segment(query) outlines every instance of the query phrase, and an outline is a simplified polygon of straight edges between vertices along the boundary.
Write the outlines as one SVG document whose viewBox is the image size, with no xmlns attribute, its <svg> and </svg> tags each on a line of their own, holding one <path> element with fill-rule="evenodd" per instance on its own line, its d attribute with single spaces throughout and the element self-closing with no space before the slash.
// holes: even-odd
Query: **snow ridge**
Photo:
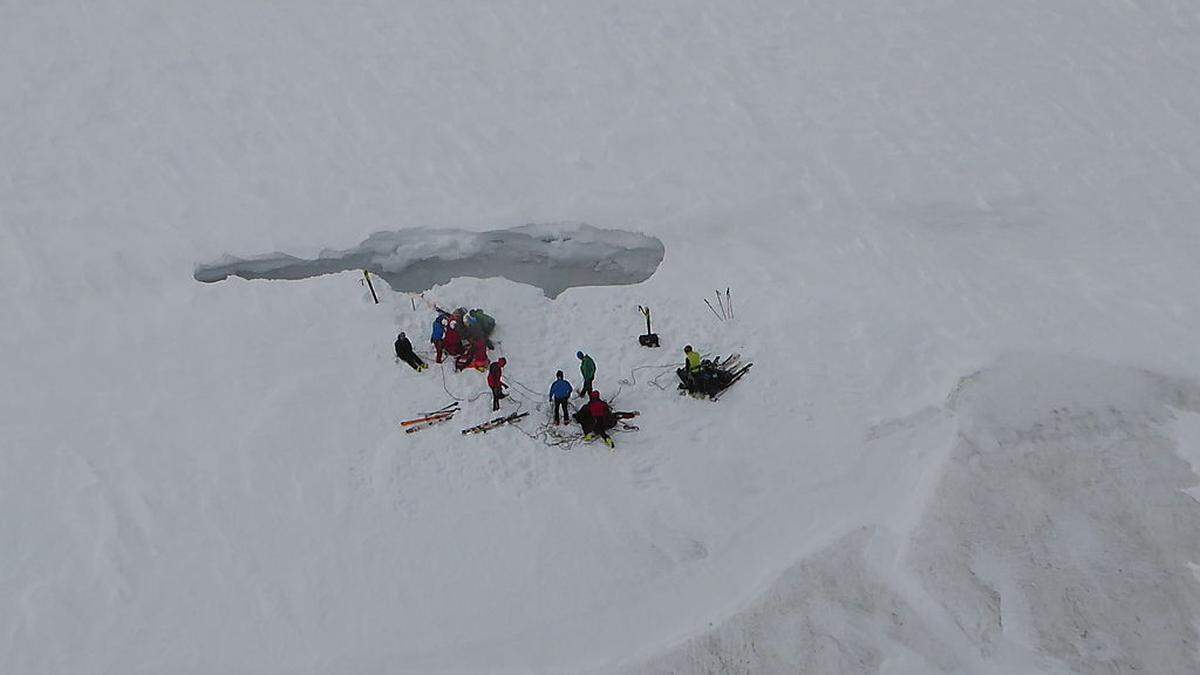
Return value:
<svg viewBox="0 0 1200 675">
<path fill-rule="evenodd" d="M 1195 668 L 1200 591 L 1190 567 L 1200 556 L 1200 504 L 1185 491 L 1198 482 L 1179 452 L 1175 418 L 1200 411 L 1200 384 L 1092 360 L 1029 354 L 1008 357 L 959 380 L 941 413 L 955 416 L 955 423 L 940 433 L 950 447 L 917 525 L 908 533 L 877 525 L 858 527 L 786 570 L 746 608 L 703 633 L 629 668 L 631 672 L 973 672 L 983 667 L 980 656 L 997 672 L 1189 672 Z M 922 414 L 913 419 L 930 428 L 940 423 L 938 417 Z"/>
<path fill-rule="evenodd" d="M 226 255 L 221 261 L 197 266 L 193 277 L 202 282 L 222 281 L 232 274 L 247 279 L 300 279 L 362 268 L 380 275 L 396 292 L 422 292 L 457 277 L 502 277 L 541 288 L 551 299 L 570 287 L 634 284 L 648 279 L 662 262 L 665 250 L 660 239 L 638 233 L 579 224 L 555 224 L 533 224 L 512 228 L 477 232 L 455 229 L 418 228 L 374 233 L 356 247 L 343 250 L 327 250 L 310 260 L 278 252 L 246 258 Z"/>
</svg>

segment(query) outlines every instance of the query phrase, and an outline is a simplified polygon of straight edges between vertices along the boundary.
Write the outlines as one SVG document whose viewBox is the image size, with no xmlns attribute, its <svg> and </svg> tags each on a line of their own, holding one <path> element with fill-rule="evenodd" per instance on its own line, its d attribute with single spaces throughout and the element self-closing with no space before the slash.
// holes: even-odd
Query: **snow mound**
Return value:
<svg viewBox="0 0 1200 675">
<path fill-rule="evenodd" d="M 922 508 L 910 532 L 899 534 L 874 524 L 854 530 L 786 570 L 750 605 L 702 634 L 632 667 L 638 672 L 1096 672 L 1195 672 L 1200 586 L 1191 569 L 1200 558 L 1200 504 L 1186 490 L 1198 483 L 1176 440 L 1180 416 L 1200 411 L 1200 385 L 1141 370 L 1061 357 L 1024 355 L 1008 357 L 959 381 L 941 413 L 955 417 L 944 439 L 951 449 L 925 492 L 912 495 Z M 917 424 L 936 425 L 938 416 L 918 415 Z"/>
<path fill-rule="evenodd" d="M 1200 504 L 1183 491 L 1198 482 L 1172 436 L 1176 409 L 1200 410 L 1200 389 L 1195 384 L 1136 369 L 1045 357 L 1013 357 L 965 382 L 950 401 L 962 417 L 958 441 L 924 519 L 914 535 L 912 566 L 930 593 L 975 647 L 987 656 L 1015 640 L 1062 662 L 1074 672 L 1194 672 L 1197 665 L 1197 620 L 1200 616 L 1200 589 L 1188 566 L 1200 558 Z"/>
<path fill-rule="evenodd" d="M 245 258 L 226 255 L 221 261 L 197 266 L 193 277 L 200 282 L 217 282 L 233 275 L 248 279 L 300 279 L 362 268 L 380 276 L 397 292 L 421 292 L 459 277 L 501 277 L 540 288 L 551 299 L 570 287 L 636 284 L 650 278 L 664 258 L 665 248 L 659 239 L 639 233 L 594 227 L 584 224 L 533 224 L 519 227 L 478 232 L 455 229 L 418 228 L 374 233 L 358 246 L 343 250 L 326 250 L 310 260 L 278 252 Z"/>
<path fill-rule="evenodd" d="M 878 533 L 875 528 L 863 528 L 845 536 L 831 546 L 785 571 L 753 606 L 703 636 L 693 639 L 681 648 L 638 666 L 630 672 L 665 673 L 695 672 L 716 673 L 871 673 L 879 671 L 886 653 L 911 652 L 917 662 L 944 672 L 963 669 L 951 650 L 939 640 L 911 604 L 891 588 L 878 570 L 873 570 L 867 550 Z"/>
</svg>

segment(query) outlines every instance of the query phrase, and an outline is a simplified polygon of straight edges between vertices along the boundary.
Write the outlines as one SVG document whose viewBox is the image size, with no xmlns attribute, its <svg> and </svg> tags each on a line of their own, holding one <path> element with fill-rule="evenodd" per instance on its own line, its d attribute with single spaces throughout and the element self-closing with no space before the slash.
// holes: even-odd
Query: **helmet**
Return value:
<svg viewBox="0 0 1200 675">
<path fill-rule="evenodd" d="M 564 377 L 563 371 L 559 370 L 556 373 L 556 378 L 560 379 Z"/>
<path fill-rule="evenodd" d="M 684 348 L 684 352 L 687 353 L 687 352 L 691 352 L 693 349 L 691 345 L 686 345 Z"/>
<path fill-rule="evenodd" d="M 597 390 L 592 390 L 590 393 L 590 399 L 592 400 L 596 400 L 600 398 L 600 392 Z"/>
<path fill-rule="evenodd" d="M 400 339 L 401 338 L 406 337 L 406 336 L 405 332 L 401 331 L 399 334 Z"/>
<path fill-rule="evenodd" d="M 498 359 L 497 363 L 501 366 L 505 366 L 507 363 L 506 358 L 502 357 Z"/>
<path fill-rule="evenodd" d="M 581 351 L 577 351 L 576 356 L 578 357 L 577 358 L 581 359 L 584 357 L 584 353 Z"/>
</svg>

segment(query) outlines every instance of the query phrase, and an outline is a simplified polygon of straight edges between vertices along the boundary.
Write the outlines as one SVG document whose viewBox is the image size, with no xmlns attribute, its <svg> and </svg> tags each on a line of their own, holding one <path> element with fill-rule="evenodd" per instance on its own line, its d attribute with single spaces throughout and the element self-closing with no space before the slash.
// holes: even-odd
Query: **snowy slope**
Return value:
<svg viewBox="0 0 1200 675">
<path fill-rule="evenodd" d="M 905 2 L 889 3 L 443 3 L 411 8 L 388 3 L 11 3 L 0 6 L 0 242 L 0 460 L 0 671 L 18 673 L 139 672 L 763 672 L 1061 672 L 1197 670 L 1196 503 L 1183 491 L 1195 485 L 1200 327 L 1200 16 L 1191 2 Z M 499 279 L 457 279 L 426 294 L 443 305 L 485 306 L 494 316 L 529 435 L 547 415 L 539 397 L 559 367 L 574 375 L 577 348 L 596 356 L 601 390 L 644 415 L 617 447 L 552 448 L 516 429 L 465 439 L 456 430 L 491 414 L 480 396 L 452 424 L 405 436 L 397 420 L 484 391 L 478 374 L 411 373 L 389 355 L 395 330 L 423 336 L 431 315 L 391 291 L 377 307 L 352 273 L 292 282 L 195 282 L 194 265 L 232 252 L 285 251 L 305 257 L 401 227 L 493 229 L 560 220 L 646 232 L 667 248 L 660 270 L 640 285 L 570 289 L 551 301 L 539 289 Z M 750 356 L 756 370 L 718 405 L 674 396 L 649 381 L 684 345 Z M 639 349 L 637 303 L 652 306 L 664 350 Z M 701 298 L 730 285 L 738 318 L 719 324 Z"/>
</svg>

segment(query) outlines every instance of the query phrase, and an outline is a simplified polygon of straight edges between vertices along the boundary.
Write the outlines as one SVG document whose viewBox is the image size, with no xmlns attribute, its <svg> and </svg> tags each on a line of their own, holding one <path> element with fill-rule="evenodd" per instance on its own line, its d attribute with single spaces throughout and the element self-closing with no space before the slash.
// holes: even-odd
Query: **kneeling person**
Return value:
<svg viewBox="0 0 1200 675">
<path fill-rule="evenodd" d="M 591 423 L 591 428 L 584 440 L 590 440 L 595 435 L 599 435 L 610 448 L 615 444 L 606 432 L 616 426 L 617 420 L 610 407 L 605 401 L 601 399 L 598 391 L 592 390 L 589 395 L 590 399 L 586 407 Z"/>
</svg>

